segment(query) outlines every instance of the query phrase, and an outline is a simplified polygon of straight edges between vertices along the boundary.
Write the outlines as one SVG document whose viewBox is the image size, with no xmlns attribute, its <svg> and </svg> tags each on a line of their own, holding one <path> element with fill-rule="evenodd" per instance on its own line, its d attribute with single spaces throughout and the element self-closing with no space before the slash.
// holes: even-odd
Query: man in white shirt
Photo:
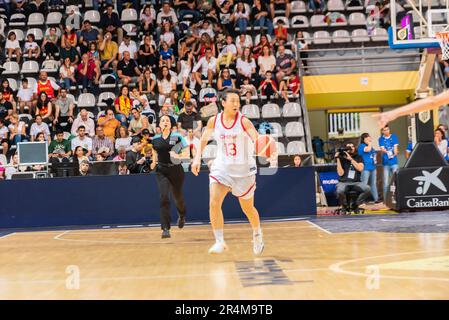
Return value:
<svg viewBox="0 0 449 320">
<path fill-rule="evenodd" d="M 83 126 L 87 135 L 92 137 L 95 136 L 95 125 L 94 120 L 88 117 L 88 113 L 86 109 L 82 109 L 77 117 L 73 123 L 71 131 L 72 136 L 73 135 L 77 135 L 78 129 L 81 126 Z"/>
<path fill-rule="evenodd" d="M 236 59 L 237 55 L 237 49 L 234 43 L 233 42 L 233 38 L 231 35 L 227 35 L 226 38 L 226 43 L 223 47 L 218 57 L 217 62 L 217 73 L 221 64 L 225 63 L 227 68 L 228 66 L 229 68 L 230 63 Z"/>
<path fill-rule="evenodd" d="M 137 60 L 138 56 L 137 55 L 138 50 L 135 41 L 131 40 L 131 36 L 130 38 L 129 34 L 126 34 L 125 33 L 123 42 L 120 44 L 119 51 L 119 60 L 122 60 L 123 58 L 123 54 L 125 51 L 129 52 L 132 59 Z"/>
<path fill-rule="evenodd" d="M 34 110 L 36 102 L 34 98 L 33 90 L 32 89 L 28 87 L 28 80 L 29 79 L 25 78 L 22 81 L 22 86 L 18 91 L 17 95 L 19 104 L 20 112 L 20 113 L 24 113 L 25 108 L 29 108 L 30 114 L 35 114 L 35 110 Z"/>
<path fill-rule="evenodd" d="M 46 142 L 47 141 L 49 141 L 50 133 L 49 127 L 48 124 L 42 121 L 42 117 L 38 114 L 35 118 L 35 122 L 31 125 L 30 133 L 31 137 L 31 141 L 35 141 L 37 135 L 42 132 L 44 133 Z"/>
<path fill-rule="evenodd" d="M 212 52 L 211 48 L 207 48 L 206 51 L 205 56 L 200 59 L 197 63 L 192 70 L 195 79 L 197 83 L 202 84 L 202 79 L 207 79 L 210 87 L 212 86 L 213 80 L 215 76 L 216 72 L 217 59 L 212 56 Z M 201 68 L 200 72 L 197 71 Z"/>
<path fill-rule="evenodd" d="M 90 158 L 92 154 L 92 139 L 87 136 L 86 135 L 86 128 L 82 125 L 78 128 L 77 132 L 78 136 L 71 140 L 71 146 L 72 152 L 75 152 L 76 147 L 80 146 L 88 151 L 86 155 L 86 156 Z"/>
</svg>

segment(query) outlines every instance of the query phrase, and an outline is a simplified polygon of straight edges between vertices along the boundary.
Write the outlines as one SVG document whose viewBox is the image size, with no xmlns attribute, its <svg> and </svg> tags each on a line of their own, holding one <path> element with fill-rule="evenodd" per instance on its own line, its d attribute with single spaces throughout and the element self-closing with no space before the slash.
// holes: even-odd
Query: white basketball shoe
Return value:
<svg viewBox="0 0 449 320">
<path fill-rule="evenodd" d="M 262 236 L 262 234 L 260 233 L 253 236 L 253 251 L 255 255 L 261 255 L 264 249 L 264 244 Z"/>
<path fill-rule="evenodd" d="M 208 252 L 210 253 L 208 254 L 219 254 L 223 253 L 223 252 L 228 250 L 228 248 L 225 242 L 223 241 L 218 241 L 212 246 L 211 246 Z"/>
</svg>

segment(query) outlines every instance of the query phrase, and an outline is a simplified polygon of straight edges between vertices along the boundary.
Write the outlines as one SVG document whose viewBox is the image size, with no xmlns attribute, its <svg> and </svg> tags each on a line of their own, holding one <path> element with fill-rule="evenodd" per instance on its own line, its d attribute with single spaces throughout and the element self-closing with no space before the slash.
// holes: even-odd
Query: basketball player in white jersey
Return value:
<svg viewBox="0 0 449 320">
<path fill-rule="evenodd" d="M 255 176 L 257 171 L 256 163 L 254 157 L 254 142 L 258 138 L 258 133 L 251 122 L 240 111 L 240 97 L 238 91 L 228 90 L 223 93 L 222 100 L 223 111 L 208 120 L 207 126 L 201 138 L 199 149 L 192 164 L 192 173 L 198 175 L 200 168 L 202 151 L 212 137 L 217 143 L 217 154 L 211 165 L 210 172 L 210 218 L 216 243 L 209 249 L 209 253 L 218 254 L 227 250 L 223 232 L 224 222 L 222 210 L 222 204 L 226 195 L 230 192 L 238 198 L 241 207 L 248 219 L 253 229 L 253 251 L 255 255 L 260 255 L 264 249 L 264 245 L 258 212 L 254 205 L 254 193 L 256 186 Z"/>
<path fill-rule="evenodd" d="M 373 115 L 373 117 L 377 119 L 379 127 L 382 128 L 387 124 L 392 121 L 402 116 L 420 112 L 434 109 L 442 106 L 449 103 L 449 90 L 447 90 L 435 96 L 430 96 L 426 98 L 417 100 L 411 103 L 401 107 L 393 109 L 394 110 Z"/>
</svg>

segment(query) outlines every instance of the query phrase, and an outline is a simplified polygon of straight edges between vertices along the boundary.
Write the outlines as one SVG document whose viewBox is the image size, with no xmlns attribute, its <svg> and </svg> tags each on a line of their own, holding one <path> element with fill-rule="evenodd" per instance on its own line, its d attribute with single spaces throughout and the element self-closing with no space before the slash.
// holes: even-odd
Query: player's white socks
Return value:
<svg viewBox="0 0 449 320">
<path fill-rule="evenodd" d="M 215 235 L 216 242 L 224 242 L 224 238 L 223 229 L 213 229 L 214 237 Z"/>
<path fill-rule="evenodd" d="M 262 235 L 262 231 L 260 225 L 258 228 L 254 229 L 253 230 L 253 237 L 257 235 Z"/>
</svg>

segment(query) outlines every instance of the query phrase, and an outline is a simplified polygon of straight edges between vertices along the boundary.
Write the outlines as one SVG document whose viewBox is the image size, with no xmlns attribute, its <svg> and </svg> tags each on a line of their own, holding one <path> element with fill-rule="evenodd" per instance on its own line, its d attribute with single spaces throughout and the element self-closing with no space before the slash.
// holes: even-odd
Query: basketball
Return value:
<svg viewBox="0 0 449 320">
<path fill-rule="evenodd" d="M 274 140 L 271 136 L 267 135 L 259 135 L 255 143 L 255 148 L 257 156 L 265 157 L 269 158 L 276 150 L 276 144 Z"/>
</svg>

